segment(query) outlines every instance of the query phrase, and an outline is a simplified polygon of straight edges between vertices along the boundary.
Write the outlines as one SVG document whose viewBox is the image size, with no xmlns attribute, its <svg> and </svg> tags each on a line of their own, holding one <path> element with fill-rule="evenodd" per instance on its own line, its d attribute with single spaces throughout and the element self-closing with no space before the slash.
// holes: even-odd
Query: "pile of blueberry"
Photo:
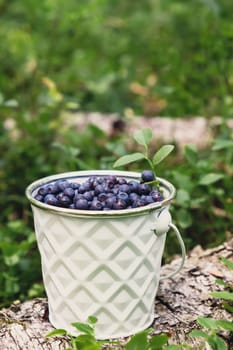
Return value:
<svg viewBox="0 0 233 350">
<path fill-rule="evenodd" d="M 92 210 L 115 210 L 135 208 L 141 207 L 153 203 L 158 202 L 163 200 L 163 194 L 156 189 L 153 189 L 147 182 L 153 181 L 155 179 L 152 171 L 148 170 L 144 170 L 141 175 L 141 182 L 133 180 L 128 181 L 123 178 L 118 178 L 115 176 L 91 176 L 84 183 L 70 182 L 67 180 L 58 180 L 52 183 L 41 186 L 36 192 L 35 199 L 46 204 L 54 206 L 73 209 Z"/>
</svg>

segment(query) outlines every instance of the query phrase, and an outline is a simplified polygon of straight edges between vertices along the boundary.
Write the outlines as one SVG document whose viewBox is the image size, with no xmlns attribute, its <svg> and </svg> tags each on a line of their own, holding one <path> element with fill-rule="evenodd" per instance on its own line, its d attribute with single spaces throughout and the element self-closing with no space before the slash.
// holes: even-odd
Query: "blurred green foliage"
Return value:
<svg viewBox="0 0 233 350">
<path fill-rule="evenodd" d="M 233 29 L 233 3 L 228 0 L 150 0 L 138 1 L 77 0 L 62 1 L 42 0 L 38 3 L 34 0 L 14 1 L 0 0 L 1 23 L 0 28 L 0 40 L 1 62 L 0 77 L 1 85 L 0 90 L 6 99 L 16 99 L 21 108 L 29 107 L 32 112 L 47 100 L 46 86 L 50 80 L 58 92 L 57 98 L 63 98 L 67 101 L 78 103 L 83 110 L 123 113 L 126 108 L 131 108 L 136 114 L 153 115 L 157 114 L 174 116 L 187 115 L 216 115 L 233 116 L 233 70 L 232 51 Z"/>
<path fill-rule="evenodd" d="M 86 111 L 113 112 L 123 116 L 129 108 L 136 114 L 181 116 L 202 114 L 206 117 L 219 114 L 225 119 L 230 118 L 233 112 L 233 71 L 232 50 L 233 28 L 232 14 L 233 6 L 229 0 L 190 0 L 185 2 L 176 0 L 115 1 L 99 0 L 42 0 L 38 3 L 34 0 L 12 1 L 0 0 L 0 188 L 0 306 L 11 302 L 15 299 L 24 299 L 43 294 L 39 256 L 34 235 L 31 209 L 25 197 L 25 187 L 38 178 L 60 172 L 87 169 L 110 169 L 116 159 L 128 152 L 128 135 L 124 133 L 110 137 L 95 125 L 89 125 L 82 133 L 69 126 L 67 112 L 72 113 L 79 109 Z M 173 219 L 181 229 L 188 249 L 198 244 L 209 246 L 224 241 L 232 232 L 232 160 L 232 132 L 223 124 L 210 148 L 200 151 L 188 144 L 181 154 L 178 148 L 176 153 L 158 169 L 158 175 L 172 181 L 178 190 L 176 202 L 171 207 Z M 168 241 L 168 256 L 178 251 L 173 242 Z M 140 168 L 129 167 L 131 171 L 143 169 L 143 162 Z"/>
</svg>

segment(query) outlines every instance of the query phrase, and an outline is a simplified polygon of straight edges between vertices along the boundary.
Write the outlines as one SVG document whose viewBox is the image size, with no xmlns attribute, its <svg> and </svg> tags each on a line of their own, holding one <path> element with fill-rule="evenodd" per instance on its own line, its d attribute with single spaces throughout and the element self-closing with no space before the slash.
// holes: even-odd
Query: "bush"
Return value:
<svg viewBox="0 0 233 350">
<path fill-rule="evenodd" d="M 131 108 L 137 114 L 154 115 L 158 114 L 175 116 L 186 115 L 201 115 L 210 116 L 214 114 L 232 116 L 233 109 L 232 88 L 232 77 L 233 71 L 231 45 L 233 36 L 232 5 L 228 0 L 190 0 L 186 2 L 178 0 L 150 1 L 121 1 L 113 4 L 106 0 L 71 1 L 64 2 L 43 0 L 39 3 L 33 0 L 14 2 L 2 0 L 0 4 L 1 17 L 0 34 L 0 47 L 2 54 L 0 73 L 3 95 L 8 99 L 17 99 L 20 108 L 34 110 L 47 99 L 46 86 L 53 85 L 66 101 L 78 103 L 83 110 L 123 113 L 126 108 Z"/>
</svg>

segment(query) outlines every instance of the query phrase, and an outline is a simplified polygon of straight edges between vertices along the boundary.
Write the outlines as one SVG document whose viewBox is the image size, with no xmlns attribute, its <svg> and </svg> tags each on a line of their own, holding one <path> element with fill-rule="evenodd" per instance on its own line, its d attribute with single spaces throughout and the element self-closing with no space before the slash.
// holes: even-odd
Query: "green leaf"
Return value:
<svg viewBox="0 0 233 350">
<path fill-rule="evenodd" d="M 162 349 L 162 346 L 166 344 L 168 340 L 168 336 L 165 334 L 160 334 L 158 335 L 154 335 L 151 339 L 149 343 L 150 349 L 151 350 L 157 350 Z"/>
<path fill-rule="evenodd" d="M 135 132 L 134 136 L 133 136 L 136 142 L 139 144 L 147 147 L 150 142 L 151 142 L 152 138 L 152 129 L 148 128 L 145 128 Z"/>
<path fill-rule="evenodd" d="M 67 331 L 63 329 L 56 329 L 46 334 L 45 337 L 48 338 L 46 337 L 59 336 L 57 335 L 63 336 L 67 335 Z"/>
<path fill-rule="evenodd" d="M 93 325 L 97 323 L 98 319 L 94 316 L 89 316 L 88 319 L 88 323 L 94 324 Z"/>
<path fill-rule="evenodd" d="M 226 266 L 230 269 L 233 270 L 233 262 L 228 259 L 224 257 L 221 257 L 221 260 L 225 265 Z"/>
<path fill-rule="evenodd" d="M 223 303 L 223 305 L 224 309 L 231 313 L 233 313 L 233 306 L 227 303 Z"/>
<path fill-rule="evenodd" d="M 208 173 L 210 174 L 207 174 L 200 178 L 199 183 L 201 185 L 209 185 L 214 183 L 218 181 L 224 177 L 224 175 L 222 174 L 212 173 Z"/>
<path fill-rule="evenodd" d="M 77 350 L 101 350 L 101 342 L 99 342 L 96 340 L 94 336 L 87 334 L 82 334 L 75 338 L 75 345 L 77 346 Z"/>
<path fill-rule="evenodd" d="M 212 330 L 217 328 L 215 327 L 217 327 L 216 320 L 212 318 L 200 317 L 197 320 L 197 321 L 201 326 Z"/>
<path fill-rule="evenodd" d="M 146 349 L 148 343 L 147 342 L 147 332 L 142 332 L 135 334 L 125 346 L 125 349 L 128 350 L 142 350 Z"/>
<path fill-rule="evenodd" d="M 201 330 L 195 329 L 196 330 L 192 330 L 189 334 L 190 336 L 195 337 L 201 337 L 206 339 L 208 336 L 209 335 L 205 332 Z"/>
<path fill-rule="evenodd" d="M 207 340 L 208 344 L 210 345 L 213 350 L 227 350 L 227 346 L 224 340 L 218 336 L 216 335 L 211 335 Z"/>
<path fill-rule="evenodd" d="M 178 210 L 177 211 L 177 219 L 181 228 L 185 229 L 191 226 L 192 224 L 192 217 L 190 213 L 190 210 L 187 210 L 186 208 L 182 208 Z"/>
<path fill-rule="evenodd" d="M 187 145 L 184 150 L 185 156 L 188 161 L 191 165 L 196 165 L 198 158 L 198 156 L 197 149 L 195 145 Z"/>
<path fill-rule="evenodd" d="M 79 330 L 79 331 L 84 333 L 88 335 L 93 335 L 94 332 L 93 327 L 85 323 L 77 322 L 73 323 L 72 322 L 72 326 Z"/>
<path fill-rule="evenodd" d="M 172 176 L 173 174 L 175 185 L 176 183 L 177 188 L 181 188 L 188 191 L 190 194 L 194 187 L 194 183 L 191 177 L 191 176 L 188 175 L 183 173 L 183 172 L 176 171 L 172 171 Z"/>
<path fill-rule="evenodd" d="M 217 325 L 223 329 L 229 331 L 233 332 L 233 323 L 232 321 L 222 320 L 217 320 Z"/>
<path fill-rule="evenodd" d="M 217 278 L 215 281 L 216 284 L 227 287 L 229 285 L 221 279 Z"/>
<path fill-rule="evenodd" d="M 182 207 L 188 207 L 188 206 L 190 202 L 190 196 L 188 191 L 187 193 L 187 191 L 183 189 L 179 189 L 177 192 L 176 199 L 176 203 Z"/>
<path fill-rule="evenodd" d="M 171 350 L 182 350 L 183 349 L 183 345 L 182 344 L 180 345 L 169 345 L 162 349 Z"/>
<path fill-rule="evenodd" d="M 138 160 L 145 159 L 145 155 L 139 152 L 138 152 L 130 154 L 126 155 L 125 155 L 119 158 L 113 165 L 114 168 L 117 167 L 123 166 Z"/>
<path fill-rule="evenodd" d="M 156 165 L 158 164 L 164 159 L 173 151 L 174 147 L 174 145 L 165 145 L 163 146 L 155 153 L 152 161 L 154 165 Z"/>
<path fill-rule="evenodd" d="M 233 301 L 233 293 L 225 291 L 219 292 L 215 291 L 217 292 L 212 292 L 211 295 L 217 298 L 220 298 L 226 300 Z"/>
<path fill-rule="evenodd" d="M 212 149 L 213 150 L 215 151 L 224 149 L 233 147 L 233 141 L 231 140 L 219 140 L 221 139 L 217 140 L 216 141 L 213 146 Z"/>
</svg>

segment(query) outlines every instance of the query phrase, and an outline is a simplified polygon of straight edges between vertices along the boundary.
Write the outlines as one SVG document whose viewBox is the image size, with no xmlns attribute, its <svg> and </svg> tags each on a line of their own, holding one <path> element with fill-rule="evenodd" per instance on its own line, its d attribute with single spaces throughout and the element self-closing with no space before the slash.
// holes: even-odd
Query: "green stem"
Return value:
<svg viewBox="0 0 233 350">
<path fill-rule="evenodd" d="M 147 156 L 145 158 L 147 161 L 150 167 L 154 174 L 155 174 L 155 171 L 153 163 Z"/>
</svg>

